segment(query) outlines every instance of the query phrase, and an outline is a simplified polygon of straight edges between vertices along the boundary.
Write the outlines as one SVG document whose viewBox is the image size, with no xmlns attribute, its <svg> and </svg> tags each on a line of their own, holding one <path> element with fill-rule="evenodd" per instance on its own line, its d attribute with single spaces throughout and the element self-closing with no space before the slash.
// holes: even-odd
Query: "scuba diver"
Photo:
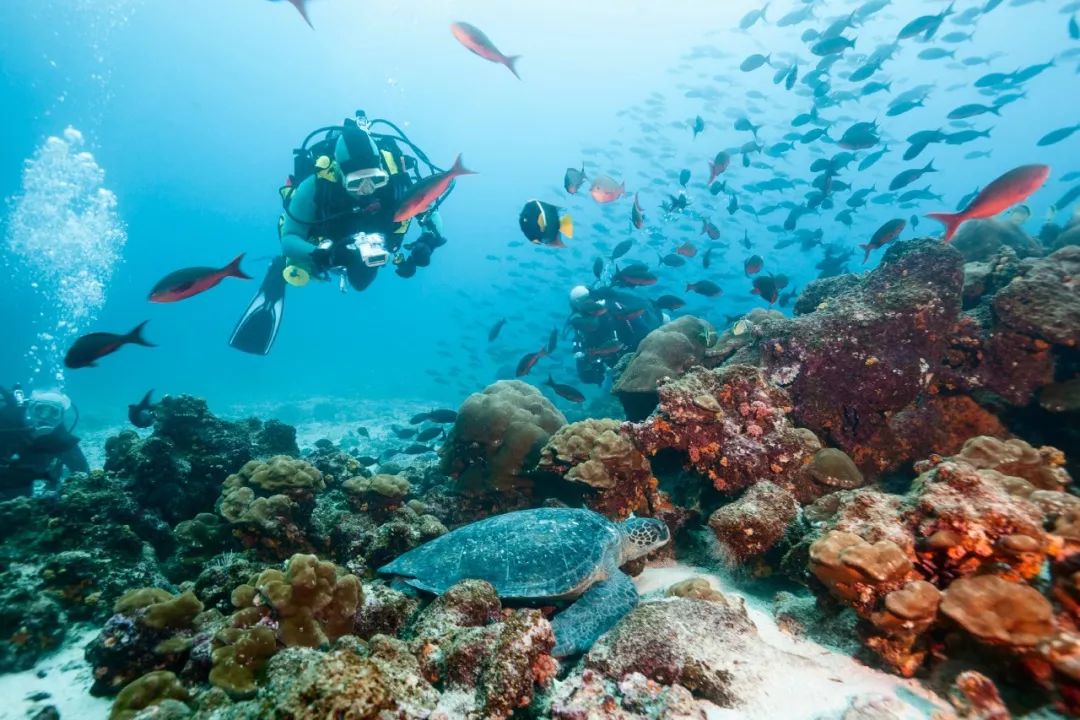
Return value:
<svg viewBox="0 0 1080 720">
<path fill-rule="evenodd" d="M 79 446 L 79 439 L 72 434 L 78 421 L 78 412 L 68 397 L 58 390 L 42 391 L 35 390 L 27 397 L 20 386 L 16 384 L 12 389 L 0 388 L 0 498 L 7 499 L 32 493 L 34 480 L 44 480 L 48 490 L 56 490 L 65 468 L 70 472 L 89 472 L 88 463 Z"/>
<path fill-rule="evenodd" d="M 234 348 L 251 354 L 268 355 L 280 326 L 286 286 L 303 287 L 312 278 L 328 280 L 336 273 L 342 293 L 348 285 L 361 292 L 372 283 L 380 267 L 392 261 L 398 276 L 408 278 L 429 264 L 432 252 L 445 243 L 437 210 L 454 185 L 417 218 L 422 233 L 413 244 L 402 243 L 412 221 L 397 222 L 393 219 L 408 191 L 421 177 L 417 157 L 431 174 L 440 172 L 394 123 L 384 120 L 368 120 L 362 111 L 357 111 L 355 119 L 346 119 L 341 126 L 322 127 L 310 133 L 294 154 L 294 170 L 281 189 L 284 210 L 277 223 L 282 255 L 273 261 L 259 290 L 240 319 L 228 343 Z M 375 124 L 387 125 L 395 134 L 372 133 Z M 398 142 L 406 144 L 417 156 L 403 154 Z M 322 132 L 321 140 L 311 141 Z"/>
<path fill-rule="evenodd" d="M 642 339 L 666 320 L 650 302 L 631 293 L 605 287 L 591 289 L 579 284 L 570 291 L 569 298 L 572 313 L 568 322 L 576 333 L 572 344 L 579 378 L 583 383 L 602 384 L 608 369 L 613 367 L 626 354 L 635 352 Z"/>
</svg>

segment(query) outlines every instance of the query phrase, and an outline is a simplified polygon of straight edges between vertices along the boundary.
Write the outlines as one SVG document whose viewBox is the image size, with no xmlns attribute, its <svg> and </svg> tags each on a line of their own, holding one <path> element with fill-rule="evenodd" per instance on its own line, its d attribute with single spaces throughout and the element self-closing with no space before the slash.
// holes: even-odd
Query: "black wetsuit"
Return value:
<svg viewBox="0 0 1080 720">
<path fill-rule="evenodd" d="M 61 425 L 46 435 L 36 436 L 26 422 L 24 408 L 16 403 L 7 391 L 0 391 L 0 500 L 31 494 L 34 480 L 43 480 L 52 488 L 59 480 L 65 467 L 71 472 L 89 472 L 88 463 L 79 446 L 79 439 Z"/>
<path fill-rule="evenodd" d="M 662 316 L 651 304 L 636 295 L 608 288 L 592 291 L 595 299 L 590 298 L 585 307 L 571 316 L 570 323 L 575 329 L 574 347 L 578 376 L 583 383 L 602 384 L 606 369 L 613 367 L 622 356 L 635 351 L 643 338 L 662 323 Z"/>
</svg>

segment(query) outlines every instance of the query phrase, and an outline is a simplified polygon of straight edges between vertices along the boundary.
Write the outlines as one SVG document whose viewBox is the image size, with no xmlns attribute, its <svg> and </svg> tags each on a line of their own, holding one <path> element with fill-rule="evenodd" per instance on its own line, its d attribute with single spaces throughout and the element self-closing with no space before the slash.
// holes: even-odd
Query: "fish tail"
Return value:
<svg viewBox="0 0 1080 720">
<path fill-rule="evenodd" d="M 963 213 L 929 213 L 925 216 L 935 220 L 945 225 L 945 231 L 943 241 L 948 244 L 959 226 L 966 218 Z"/>
<path fill-rule="evenodd" d="M 306 0 L 288 0 L 299 12 L 304 20 L 313 31 L 314 29 L 307 12 L 306 5 L 305 6 Z"/>
<path fill-rule="evenodd" d="M 453 177 L 471 174 L 477 174 L 477 173 L 466 168 L 463 163 L 462 155 L 459 153 L 454 162 L 448 174 Z"/>
<path fill-rule="evenodd" d="M 517 79 L 521 80 L 520 76 L 517 71 L 515 66 L 517 61 L 523 56 L 519 55 L 515 55 L 506 57 L 504 64 L 513 74 Z"/>
<path fill-rule="evenodd" d="M 252 277 L 243 272 L 240 267 L 240 263 L 245 254 L 241 253 L 228 264 L 223 270 L 224 275 L 244 279 L 252 279 Z"/>
<path fill-rule="evenodd" d="M 142 345 L 148 347 L 156 347 L 156 345 L 145 340 L 142 336 L 142 331 L 148 321 L 148 320 L 139 324 L 130 332 L 124 337 L 124 342 Z"/>
<path fill-rule="evenodd" d="M 573 220 L 572 216 L 569 214 L 564 214 L 559 221 L 559 231 L 566 237 L 572 239 L 574 231 Z"/>
<path fill-rule="evenodd" d="M 864 264 L 868 261 L 872 248 L 870 244 L 860 244 L 859 247 L 865 251 Z"/>
<path fill-rule="evenodd" d="M 548 377 L 545 383 L 547 385 L 553 387 L 555 386 L 555 381 L 554 383 L 553 377 L 551 373 L 549 373 Z"/>
</svg>

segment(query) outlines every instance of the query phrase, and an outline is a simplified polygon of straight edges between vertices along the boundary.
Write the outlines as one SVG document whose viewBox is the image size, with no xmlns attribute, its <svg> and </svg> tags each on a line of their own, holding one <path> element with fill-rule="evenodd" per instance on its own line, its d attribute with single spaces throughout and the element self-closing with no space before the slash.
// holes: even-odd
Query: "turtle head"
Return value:
<svg viewBox="0 0 1080 720">
<path fill-rule="evenodd" d="M 622 563 L 641 557 L 664 545 L 669 541 L 671 536 L 667 525 L 661 521 L 654 518 L 632 516 L 620 524 L 620 529 L 622 533 Z"/>
</svg>

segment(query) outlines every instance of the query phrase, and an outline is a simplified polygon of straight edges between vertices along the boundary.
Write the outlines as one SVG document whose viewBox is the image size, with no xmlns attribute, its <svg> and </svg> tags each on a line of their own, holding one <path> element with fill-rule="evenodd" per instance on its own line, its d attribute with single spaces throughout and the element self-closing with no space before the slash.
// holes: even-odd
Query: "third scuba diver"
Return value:
<svg viewBox="0 0 1080 720">
<path fill-rule="evenodd" d="M 572 312 L 569 322 L 575 332 L 573 347 L 578 376 L 582 382 L 599 385 L 603 382 L 608 369 L 613 367 L 623 355 L 635 352 L 642 338 L 665 322 L 662 314 L 648 301 L 633 294 L 608 287 L 590 289 L 583 285 L 577 285 L 570 292 L 569 299 Z"/>
<path fill-rule="evenodd" d="M 268 355 L 281 323 L 286 284 L 301 288 L 313 277 L 324 281 L 336 273 L 343 293 L 347 283 L 359 292 L 371 284 L 380 266 L 392 262 L 399 277 L 412 277 L 418 267 L 426 267 L 434 250 L 445 243 L 437 210 L 446 194 L 416 218 L 423 232 L 413 244 L 402 243 L 411 221 L 396 222 L 393 217 L 413 184 L 421 179 L 417 159 L 400 151 L 398 140 L 409 146 L 432 173 L 438 171 L 421 151 L 393 124 L 384 120 L 369 120 L 358 110 L 356 120 L 348 119 L 342 125 L 314 130 L 294 153 L 294 172 L 281 190 L 284 208 L 278 224 L 282 255 L 273 261 L 259 291 L 239 321 L 230 340 L 231 347 L 253 354 Z M 395 131 L 395 135 L 370 132 L 373 124 L 385 124 Z M 318 133 L 325 133 L 322 139 L 308 147 Z M 410 250 L 407 258 L 400 250 Z"/>
</svg>

